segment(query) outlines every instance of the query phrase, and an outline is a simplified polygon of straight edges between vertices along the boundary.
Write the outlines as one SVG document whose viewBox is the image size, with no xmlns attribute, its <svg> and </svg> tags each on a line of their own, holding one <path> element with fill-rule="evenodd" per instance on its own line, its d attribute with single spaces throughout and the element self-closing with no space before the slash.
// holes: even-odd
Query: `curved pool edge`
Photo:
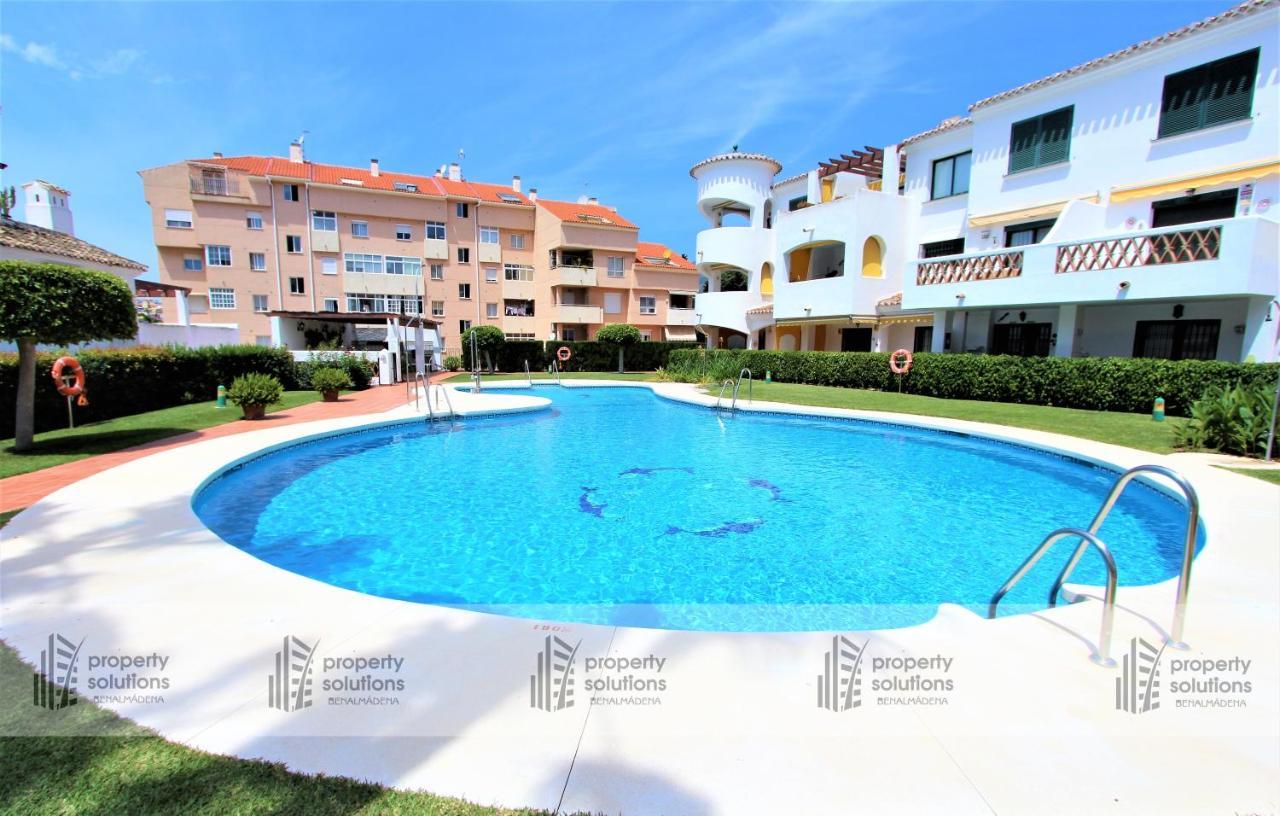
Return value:
<svg viewBox="0 0 1280 816">
<path fill-rule="evenodd" d="M 37 663 L 44 637 L 52 630 L 170 650 L 205 678 L 197 706 L 161 712 L 130 704 L 106 706 L 168 737 L 213 752 L 270 758 L 300 770 L 331 773 L 513 806 L 554 806 L 549 792 L 583 733 L 585 707 L 572 716 L 544 718 L 522 731 L 513 725 L 528 716 L 529 642 L 541 638 L 533 621 L 371 596 L 316 581 L 267 564 L 216 537 L 194 514 L 190 499 L 207 480 L 239 461 L 307 439 L 421 418 L 403 408 L 387 414 L 319 421 L 213 439 L 130 462 L 61 489 L 21 513 L 6 527 L 0 557 L 0 634 L 28 663 Z M 346 642 L 372 633 L 404 653 L 430 655 L 490 654 L 502 667 L 455 659 L 448 675 L 428 677 L 435 707 L 404 717 L 405 725 L 455 709 L 477 713 L 450 737 L 450 750 L 413 763 L 396 756 L 394 746 L 365 746 L 358 752 L 320 753 L 256 720 L 266 696 L 261 677 L 282 634 L 323 633 L 328 642 Z M 1191 478 L 1201 496 L 1209 545 L 1196 560 L 1187 632 L 1192 647 L 1248 653 L 1273 635 L 1280 562 L 1272 543 L 1280 536 L 1280 492 L 1263 482 L 1203 465 L 1060 435 L 961 421 L 838 409 L 778 406 L 779 413 L 869 419 L 1011 441 L 1120 469 L 1151 462 L 1171 465 Z M 1042 692 L 1073 699 L 1085 685 L 1110 682 L 1114 675 L 1090 664 L 1085 643 L 1097 637 L 1098 605 L 1084 603 L 989 622 L 954 604 L 940 604 L 935 618 L 910 627 L 857 633 L 909 654 L 960 649 L 987 672 L 1018 676 L 1028 663 L 1053 666 Z M 595 648 L 639 652 L 662 647 L 699 666 L 687 683 L 717 698 L 716 678 L 746 678 L 761 700 L 786 700 L 791 684 L 811 675 L 824 638 L 820 633 L 723 633 L 573 624 L 564 628 Z M 1152 622 L 1167 627 L 1173 604 L 1172 582 L 1121 589 L 1114 643 L 1153 635 Z M 638 728 L 646 734 L 700 723 L 710 730 L 734 727 L 720 713 L 675 707 Z M 654 742 L 623 739 L 603 749 L 623 774 L 654 766 Z M 679 383 L 591 382 L 566 387 L 647 387 L 660 396 L 707 407 L 715 400 Z M 1111 726 L 1090 719 L 1111 713 L 1101 703 L 1095 711 L 1040 712 L 1050 732 Z M 796 660 L 796 679 L 776 685 L 758 667 L 762 652 L 785 666 Z M 980 695 L 1000 698 L 1020 694 L 983 674 L 972 682 Z M 821 739 L 796 747 L 797 757 L 813 750 L 813 768 L 826 768 Z M 758 766 L 735 766 L 743 777 L 772 778 L 763 751 Z M 806 725 L 820 733 L 843 734 L 837 718 Z M 877 765 L 875 740 L 856 750 L 869 768 Z M 487 771 L 496 763 L 525 770 L 499 778 Z M 1274 662 L 1258 669 L 1260 681 L 1275 685 Z M 1008 745 L 1007 761 L 1022 766 L 1017 740 Z M 626 807 L 645 809 L 642 785 Z M 481 393 L 476 408 L 508 395 Z M 609 727 L 609 717 L 594 717 L 592 731 Z M 476 695 L 487 695 L 485 711 L 477 712 Z M 235 587 L 236 603 L 227 604 L 227 587 Z M 795 716 L 768 710 L 762 718 Z M 918 730 L 903 720 L 904 734 Z"/>
</svg>

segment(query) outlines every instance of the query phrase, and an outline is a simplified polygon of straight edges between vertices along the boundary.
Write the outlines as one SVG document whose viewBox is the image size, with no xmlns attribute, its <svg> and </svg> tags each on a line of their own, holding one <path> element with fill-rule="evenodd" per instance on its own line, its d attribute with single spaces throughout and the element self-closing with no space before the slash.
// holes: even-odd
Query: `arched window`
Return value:
<svg viewBox="0 0 1280 816">
<path fill-rule="evenodd" d="M 766 296 L 773 296 L 773 274 L 772 265 L 767 262 L 762 265 L 760 284 L 760 294 Z"/>
<path fill-rule="evenodd" d="M 878 237 L 872 236 L 866 239 L 863 249 L 862 268 L 862 276 L 869 278 L 883 278 L 883 245 Z"/>
</svg>

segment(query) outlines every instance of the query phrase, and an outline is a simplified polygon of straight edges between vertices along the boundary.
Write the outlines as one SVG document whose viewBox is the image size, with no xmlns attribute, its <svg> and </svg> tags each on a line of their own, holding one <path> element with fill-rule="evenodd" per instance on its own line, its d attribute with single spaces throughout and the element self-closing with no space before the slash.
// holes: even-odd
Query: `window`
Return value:
<svg viewBox="0 0 1280 816">
<path fill-rule="evenodd" d="M 201 258 L 197 256 L 184 256 L 183 261 L 183 267 L 184 271 L 195 272 L 203 271 L 203 262 Z"/>
<path fill-rule="evenodd" d="M 443 264 L 433 263 L 430 266 L 430 278 L 433 280 L 443 280 Z"/>
<path fill-rule="evenodd" d="M 282 185 L 282 196 L 284 201 L 300 201 L 300 194 L 299 185 L 295 184 Z"/>
<path fill-rule="evenodd" d="M 385 263 L 385 270 L 386 274 L 421 276 L 422 266 L 422 262 L 420 258 L 412 257 L 386 256 Z"/>
<path fill-rule="evenodd" d="M 508 332 L 504 334 L 505 339 L 509 341 L 532 341 L 536 339 L 534 333 L 516 333 Z"/>
<path fill-rule="evenodd" d="M 209 290 L 209 301 L 211 309 L 229 310 L 236 308 L 235 295 L 234 289 L 228 288 L 211 288 Z"/>
<path fill-rule="evenodd" d="M 932 350 L 933 326 L 926 325 L 914 327 L 913 348 L 913 352 L 928 352 Z"/>
<path fill-rule="evenodd" d="M 1216 359 L 1220 325 L 1220 320 L 1157 320 L 1153 321 L 1137 321 L 1136 326 L 1133 356 L 1138 357 L 1176 360 L 1185 359 Z"/>
<path fill-rule="evenodd" d="M 1042 242 L 1048 234 L 1054 223 L 1053 219 L 1041 221 L 1007 227 L 1005 233 L 1005 247 L 1012 247 L 1025 246 Z"/>
<path fill-rule="evenodd" d="M 639 310 L 641 315 L 652 315 L 656 314 L 656 297 L 650 296 L 639 296 Z"/>
<path fill-rule="evenodd" d="M 368 237 L 369 233 L 368 226 L 368 222 L 353 220 L 350 224 L 350 232 L 353 237 Z"/>
<path fill-rule="evenodd" d="M 337 220 L 334 212 L 317 210 L 312 212 L 312 229 L 316 231 L 325 231 L 332 232 L 337 230 Z"/>
<path fill-rule="evenodd" d="M 422 301 L 421 296 L 409 295 L 389 295 L 385 297 L 386 305 L 386 311 L 401 314 L 421 314 Z"/>
<path fill-rule="evenodd" d="M 344 253 L 344 268 L 347 273 L 382 273 L 382 255 L 357 253 Z"/>
<path fill-rule="evenodd" d="M 246 228 L 253 230 L 259 230 L 263 229 L 263 221 L 261 213 L 255 212 L 246 212 Z"/>
<path fill-rule="evenodd" d="M 252 303 L 253 311 L 257 313 L 264 313 L 268 311 L 268 295 L 253 294 L 252 297 Z"/>
<path fill-rule="evenodd" d="M 563 340 L 571 342 L 576 340 L 576 331 L 572 328 L 565 328 L 563 331 Z"/>
<path fill-rule="evenodd" d="M 338 273 L 337 266 L 337 258 L 326 257 L 321 259 L 321 273 L 327 275 L 335 275 Z"/>
<path fill-rule="evenodd" d="M 301 254 L 303 250 L 302 247 L 302 238 L 298 235 L 286 235 L 286 252 L 294 254 Z"/>
<path fill-rule="evenodd" d="M 202 169 L 202 187 L 201 192 L 207 195 L 228 195 L 228 187 L 224 170 Z"/>
<path fill-rule="evenodd" d="M 623 264 L 623 257 L 609 256 L 607 259 L 607 277 L 623 277 L 624 273 Z"/>
<path fill-rule="evenodd" d="M 508 264 L 504 264 L 504 279 L 510 281 L 532 281 L 534 278 L 533 267 L 528 265 Z"/>
<path fill-rule="evenodd" d="M 385 295 L 366 295 L 346 293 L 348 312 L 387 312 Z"/>
<path fill-rule="evenodd" d="M 469 218 L 469 205 L 464 202 L 457 202 L 455 205 L 455 215 L 459 218 Z"/>
<path fill-rule="evenodd" d="M 426 224 L 426 239 L 431 240 L 445 240 L 446 236 L 445 224 L 441 222 L 428 221 Z"/>
<path fill-rule="evenodd" d="M 1011 127 L 1010 154 L 1008 172 L 1012 173 L 1068 161 L 1073 114 L 1071 106 L 1015 123 Z"/>
<path fill-rule="evenodd" d="M 459 320 L 459 329 L 460 333 L 464 333 L 470 329 L 472 325 L 472 321 L 468 320 Z"/>
<path fill-rule="evenodd" d="M 491 283 L 497 282 L 498 278 L 498 271 L 497 267 L 485 267 L 484 271 L 485 275 L 485 281 Z"/>
<path fill-rule="evenodd" d="M 166 209 L 165 214 L 166 227 L 170 228 L 189 229 L 193 228 L 193 220 L 192 213 L 186 210 Z"/>
<path fill-rule="evenodd" d="M 496 303 L 486 303 L 486 318 L 498 318 L 498 304 Z"/>
<path fill-rule="evenodd" d="M 231 250 L 229 246 L 221 245 L 208 245 L 206 248 L 206 263 L 210 266 L 231 266 Z"/>
<path fill-rule="evenodd" d="M 1238 189 L 1231 189 L 1152 202 L 1152 228 L 1156 228 L 1207 221 L 1233 218 L 1237 207 Z"/>
<path fill-rule="evenodd" d="M 393 183 L 393 189 L 397 191 L 406 192 L 417 192 L 420 190 L 416 184 L 398 181 Z"/>
<path fill-rule="evenodd" d="M 968 192 L 971 161 L 972 152 L 966 152 L 938 160 L 933 162 L 932 171 L 931 199 L 935 200 L 961 194 Z"/>
<path fill-rule="evenodd" d="M 469 263 L 469 248 L 463 247 L 459 247 L 457 250 L 457 259 L 459 263 Z"/>
<path fill-rule="evenodd" d="M 1167 76 L 1164 81 L 1158 137 L 1163 137 L 1186 133 L 1224 123 L 1248 118 L 1251 114 L 1255 79 L 1258 67 L 1259 49 L 1254 49 Z"/>
<path fill-rule="evenodd" d="M 523 234 L 511 233 L 509 236 L 510 248 L 515 249 L 525 249 L 525 237 Z"/>
<path fill-rule="evenodd" d="M 265 271 L 266 267 L 265 258 L 265 253 L 259 252 L 249 252 L 249 263 L 251 271 Z"/>
<path fill-rule="evenodd" d="M 603 297 L 603 311 L 607 314 L 619 314 L 622 310 L 622 301 L 620 293 L 612 292 L 606 292 Z"/>
<path fill-rule="evenodd" d="M 433 317 L 444 317 L 444 301 L 438 300 L 433 300 L 431 303 L 431 313 Z"/>
<path fill-rule="evenodd" d="M 965 247 L 965 238 L 959 238 L 920 244 L 920 257 L 924 259 L 945 256 L 963 254 Z"/>
<path fill-rule="evenodd" d="M 1004 323 L 993 325 L 992 332 L 991 353 L 1028 357 L 1048 357 L 1052 335 L 1052 323 Z"/>
<path fill-rule="evenodd" d="M 640 334 L 640 338 L 642 342 L 651 342 L 652 338 L 652 333 L 649 331 L 642 331 Z"/>
<path fill-rule="evenodd" d="M 500 239 L 499 230 L 495 227 L 481 227 L 479 231 L 479 239 L 481 243 L 492 244 L 500 244 Z"/>
<path fill-rule="evenodd" d="M 807 205 L 807 196 L 794 197 L 788 201 L 788 211 L 795 211 Z"/>
<path fill-rule="evenodd" d="M 406 224 L 397 224 L 395 227 L 395 236 L 396 240 L 404 241 L 408 241 L 412 239 L 412 233 L 411 226 Z"/>
<path fill-rule="evenodd" d="M 305 283 L 303 277 L 292 277 L 288 278 L 290 294 L 299 295 L 305 294 Z"/>
<path fill-rule="evenodd" d="M 469 300 L 471 297 L 471 285 L 468 283 L 458 283 L 458 295 L 461 300 Z"/>
<path fill-rule="evenodd" d="M 508 203 L 521 203 L 522 199 L 518 196 L 510 193 L 497 193 L 498 196 L 501 201 Z"/>
<path fill-rule="evenodd" d="M 337 298 L 325 298 L 323 301 L 323 311 L 336 313 L 339 309 L 339 303 Z"/>
<path fill-rule="evenodd" d="M 509 299 L 504 301 L 504 313 L 506 316 L 521 317 L 530 317 L 535 315 L 535 305 L 533 300 L 515 300 Z"/>
</svg>

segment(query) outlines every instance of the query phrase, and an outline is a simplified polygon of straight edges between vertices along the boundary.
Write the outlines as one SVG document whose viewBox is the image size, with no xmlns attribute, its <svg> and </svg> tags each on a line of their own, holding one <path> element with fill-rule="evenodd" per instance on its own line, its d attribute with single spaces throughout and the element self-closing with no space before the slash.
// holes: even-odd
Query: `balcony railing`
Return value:
<svg viewBox="0 0 1280 816">
<path fill-rule="evenodd" d="M 1221 224 L 1209 227 L 1062 245 L 1057 248 L 1055 268 L 1056 273 L 1105 270 L 1141 266 L 1176 264 L 1218 259 L 1221 249 L 1222 229 Z"/>
<path fill-rule="evenodd" d="M 190 180 L 190 193 L 209 196 L 240 196 L 238 180 L 224 176 L 193 177 Z"/>
<path fill-rule="evenodd" d="M 932 260 L 917 264 L 916 285 L 944 284 L 1021 277 L 1023 265 L 1023 252 L 1018 250 L 959 257 L 951 259 Z"/>
</svg>

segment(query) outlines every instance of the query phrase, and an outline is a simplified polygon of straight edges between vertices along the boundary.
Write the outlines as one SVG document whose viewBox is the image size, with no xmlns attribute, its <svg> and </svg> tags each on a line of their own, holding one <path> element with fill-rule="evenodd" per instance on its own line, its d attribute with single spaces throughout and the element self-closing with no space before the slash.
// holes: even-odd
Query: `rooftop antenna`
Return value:
<svg viewBox="0 0 1280 816">
<path fill-rule="evenodd" d="M 463 148 L 459 148 L 458 153 L 459 161 L 462 161 L 465 157 L 465 151 Z"/>
<path fill-rule="evenodd" d="M 308 130 L 303 130 L 297 141 L 299 145 L 303 145 L 305 143 L 305 139 L 309 132 Z"/>
</svg>

